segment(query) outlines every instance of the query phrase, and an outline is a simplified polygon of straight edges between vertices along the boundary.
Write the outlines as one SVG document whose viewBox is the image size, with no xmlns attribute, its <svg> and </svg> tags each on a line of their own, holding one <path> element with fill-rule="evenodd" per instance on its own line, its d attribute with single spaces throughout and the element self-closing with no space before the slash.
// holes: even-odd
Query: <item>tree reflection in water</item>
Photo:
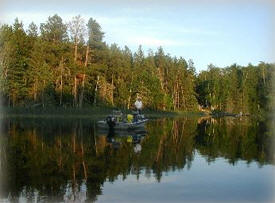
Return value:
<svg viewBox="0 0 275 203">
<path fill-rule="evenodd" d="M 129 174 L 136 174 L 137 180 L 143 170 L 147 177 L 154 176 L 160 183 L 163 172 L 167 172 L 185 168 L 190 169 L 196 151 L 212 162 L 218 157 L 222 157 L 228 160 L 229 164 L 235 164 L 240 160 L 245 160 L 249 163 L 255 161 L 261 166 L 274 163 L 271 134 L 267 129 L 267 123 L 247 118 L 201 118 L 197 119 L 188 117 L 182 118 L 167 118 L 150 121 L 147 125 L 146 132 L 101 132 L 96 129 L 94 123 L 88 120 L 27 120 L 7 119 L 2 122 L 3 126 L 1 138 L 1 200 L 17 201 L 23 198 L 29 201 L 42 200 L 47 202 L 58 201 L 76 202 L 87 201 L 95 201 L 102 192 L 102 187 L 105 181 L 114 182 L 121 174 L 124 180 Z"/>
</svg>

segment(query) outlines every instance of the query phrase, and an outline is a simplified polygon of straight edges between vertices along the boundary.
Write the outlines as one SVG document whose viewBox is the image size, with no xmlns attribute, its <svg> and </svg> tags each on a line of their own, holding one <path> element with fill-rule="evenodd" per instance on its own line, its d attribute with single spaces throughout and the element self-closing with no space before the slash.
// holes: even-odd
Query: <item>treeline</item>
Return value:
<svg viewBox="0 0 275 203">
<path fill-rule="evenodd" d="M 212 66 L 214 65 L 209 65 L 208 70 L 200 73 L 197 78 L 196 89 L 198 101 L 201 106 L 214 110 L 239 113 L 239 112 L 246 113 L 263 113 L 271 109 L 271 100 L 272 94 L 271 90 L 272 86 L 272 76 L 274 73 L 274 64 L 269 64 L 262 62 L 256 66 L 250 64 L 246 67 L 242 67 L 235 64 L 223 69 Z"/>
<path fill-rule="evenodd" d="M 210 67 L 208 71 L 196 74 L 193 60 L 186 61 L 183 57 L 178 58 L 165 54 L 161 46 L 155 53 L 150 49 L 146 55 L 140 46 L 134 54 L 127 46 L 120 48 L 116 44 L 108 45 L 103 41 L 104 33 L 95 19 L 89 18 L 87 25 L 81 16 L 74 16 L 70 22 L 66 23 L 57 14 L 48 18 L 45 23 L 41 23 L 39 28 L 32 22 L 25 31 L 22 23 L 16 18 L 13 25 L 1 25 L 0 44 L 1 54 L 0 58 L 1 74 L 1 96 L 3 105 L 12 107 L 19 106 L 29 107 L 34 106 L 48 106 L 79 107 L 97 105 L 107 105 L 130 109 L 138 94 L 142 99 L 145 107 L 155 110 L 178 111 L 196 111 L 202 107 L 235 112 L 243 111 L 244 112 L 257 111 L 266 106 L 271 84 L 271 64 L 262 63 L 257 66 L 240 67 L 235 65 L 225 69 Z"/>
</svg>

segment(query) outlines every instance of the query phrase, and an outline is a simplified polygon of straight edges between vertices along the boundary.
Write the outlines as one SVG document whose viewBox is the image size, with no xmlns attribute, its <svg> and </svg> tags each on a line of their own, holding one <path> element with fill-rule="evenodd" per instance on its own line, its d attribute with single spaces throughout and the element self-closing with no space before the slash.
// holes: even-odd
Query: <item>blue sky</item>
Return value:
<svg viewBox="0 0 275 203">
<path fill-rule="evenodd" d="M 131 0 L 103 1 L 91 1 L 85 0 L 71 1 L 59 0 L 58 2 L 51 0 L 46 1 L 22 0 L 6 0 L 2 1 L 0 22 L 12 24 L 16 16 L 27 26 L 32 20 L 38 25 L 47 20 L 47 17 L 56 13 L 61 16 L 66 23 L 74 16 L 79 14 L 87 21 L 91 17 L 97 20 L 105 33 L 105 40 L 108 44 L 115 43 L 122 47 L 126 44 L 134 52 L 141 43 L 145 53 L 150 48 L 154 51 L 160 46 L 164 47 L 165 52 L 177 57 L 181 56 L 187 59 L 193 59 L 197 71 L 205 70 L 210 63 L 220 67 L 224 67 L 236 63 L 242 65 L 246 65 L 250 62 L 257 65 L 259 61 L 272 62 L 273 28 L 272 14 L 273 6 L 270 1 L 219 1 L 202 1 L 158 0 L 137 1 Z"/>
</svg>

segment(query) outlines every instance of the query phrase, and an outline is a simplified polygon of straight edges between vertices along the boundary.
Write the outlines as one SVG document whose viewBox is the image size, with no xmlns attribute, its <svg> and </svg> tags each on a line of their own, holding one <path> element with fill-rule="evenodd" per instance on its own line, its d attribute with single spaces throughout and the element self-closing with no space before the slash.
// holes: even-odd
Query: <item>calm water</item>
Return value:
<svg viewBox="0 0 275 203">
<path fill-rule="evenodd" d="M 72 119 L 57 120 L 49 119 L 10 119 L 2 120 L 1 147 L 1 163 L 0 202 L 94 202 L 193 202 L 272 202 L 274 198 L 274 150 L 271 146 L 273 140 L 271 132 L 267 128 L 268 122 L 252 120 L 247 118 L 223 118 L 219 119 L 185 117 L 181 118 L 169 118 L 150 120 L 144 130 L 129 133 L 101 131 L 95 128 L 95 121 Z"/>
</svg>

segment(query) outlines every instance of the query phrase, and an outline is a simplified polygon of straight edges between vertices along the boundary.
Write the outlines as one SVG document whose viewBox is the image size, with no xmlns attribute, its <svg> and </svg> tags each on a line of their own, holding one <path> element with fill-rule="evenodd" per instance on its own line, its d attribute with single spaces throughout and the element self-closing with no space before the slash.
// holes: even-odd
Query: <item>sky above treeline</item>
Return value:
<svg viewBox="0 0 275 203">
<path fill-rule="evenodd" d="M 0 12 L 1 14 L 0 23 L 5 23 L 12 24 L 17 16 L 26 28 L 32 21 L 38 25 L 47 21 L 47 17 L 57 14 L 63 18 L 64 22 L 69 22 L 73 16 L 80 15 L 87 21 L 91 17 L 97 20 L 105 34 L 104 40 L 109 44 L 115 43 L 122 47 L 126 45 L 134 52 L 141 44 L 146 54 L 149 49 L 156 51 L 159 46 L 163 47 L 165 52 L 172 56 L 183 57 L 187 60 L 193 59 L 197 71 L 206 70 L 208 65 L 211 63 L 219 67 L 224 67 L 236 63 L 240 65 L 247 65 L 248 63 L 257 64 L 261 61 L 268 62 L 274 62 L 272 55 L 274 52 L 274 34 L 274 25 L 273 16 L 274 6 L 271 1 L 264 0 L 240 1 L 210 1 L 202 0 L 198 1 L 162 0 L 126 0 L 109 1 L 105 0 L 98 1 L 84 0 L 71 1 L 61 0 L 57 1 L 55 0 L 2 0 L 0 4 L 1 8 Z"/>
</svg>

